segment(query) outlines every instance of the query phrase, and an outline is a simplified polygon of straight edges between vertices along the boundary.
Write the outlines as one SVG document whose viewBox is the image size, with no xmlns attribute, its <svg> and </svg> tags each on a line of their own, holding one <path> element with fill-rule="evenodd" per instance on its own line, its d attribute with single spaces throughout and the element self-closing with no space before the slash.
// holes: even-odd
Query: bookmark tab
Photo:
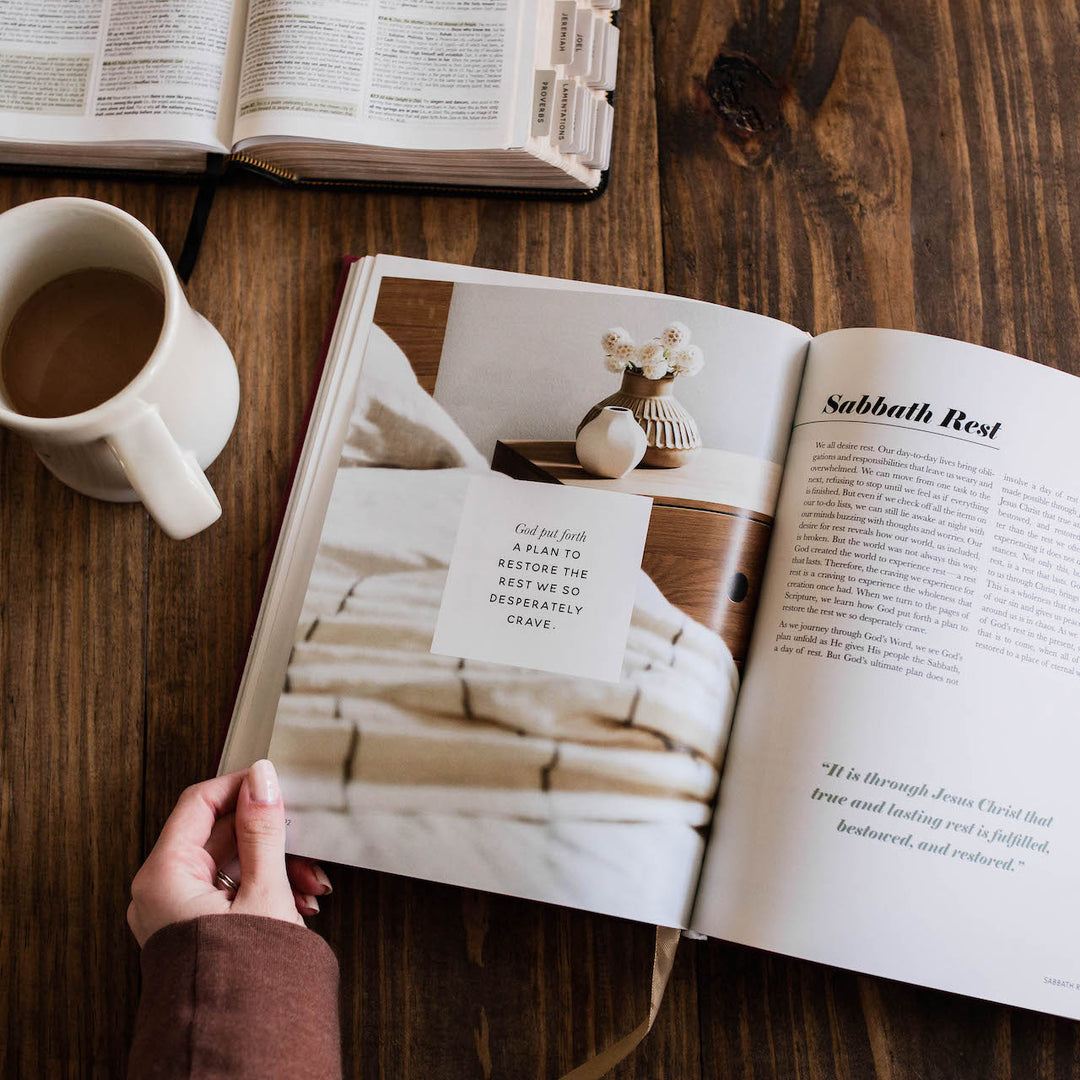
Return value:
<svg viewBox="0 0 1080 1080">
<path fill-rule="evenodd" d="M 552 66 L 571 64 L 574 55 L 577 6 L 575 0 L 556 0 L 551 59 Z"/>
<path fill-rule="evenodd" d="M 585 85 L 579 82 L 574 90 L 575 98 L 572 129 L 568 143 L 565 149 L 567 153 L 579 154 L 589 149 L 590 140 L 597 99 Z"/>
<path fill-rule="evenodd" d="M 581 9 L 578 13 L 575 25 L 573 56 L 568 69 L 569 74 L 583 77 L 587 74 L 589 62 L 591 57 L 594 34 L 600 17 L 592 12 Z"/>
<path fill-rule="evenodd" d="M 608 23 L 605 33 L 604 53 L 599 88 L 606 91 L 614 91 L 616 84 L 617 69 L 620 33 L 620 28 Z"/>
<path fill-rule="evenodd" d="M 555 110 L 552 123 L 551 137 L 555 147 L 566 154 L 573 135 L 574 117 L 576 98 L 575 92 L 576 80 L 572 78 L 557 79 L 555 95 Z"/>
<path fill-rule="evenodd" d="M 556 84 L 556 78 L 554 70 L 539 70 L 535 73 L 534 84 L 532 122 L 531 127 L 531 135 L 538 137 L 545 137 L 550 135 L 552 124 L 552 117 Z"/>
</svg>

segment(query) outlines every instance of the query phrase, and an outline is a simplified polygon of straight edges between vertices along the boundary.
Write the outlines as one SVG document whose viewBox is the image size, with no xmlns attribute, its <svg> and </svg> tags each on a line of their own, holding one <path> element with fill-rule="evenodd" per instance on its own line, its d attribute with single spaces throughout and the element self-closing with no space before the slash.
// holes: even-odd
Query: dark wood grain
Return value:
<svg viewBox="0 0 1080 1080">
<path fill-rule="evenodd" d="M 1066 135 L 1080 113 L 1077 80 L 1070 75 L 1080 57 L 1076 10 L 1045 2 L 914 0 L 903 4 L 763 2 L 738 0 L 720 5 L 676 1 L 653 15 L 667 290 L 784 318 L 815 333 L 853 324 L 897 327 L 962 338 L 1080 372 L 1077 350 L 1080 163 L 1077 142 Z M 929 1078 L 1059 1078 L 1080 1076 L 1080 1025 L 712 942 L 696 947 L 701 1076 L 921 1080 Z"/>
<path fill-rule="evenodd" d="M 166 540 L 138 508 L 93 503 L 62 488 L 19 439 L 0 431 L 0 674 L 3 708 L 0 740 L 0 1076 L 122 1076 L 138 990 L 138 954 L 123 922 L 128 883 L 183 786 L 214 772 L 344 253 L 380 251 L 678 292 L 771 314 L 816 332 L 855 323 L 910 328 L 969 339 L 1079 372 L 1080 265 L 1080 26 L 1074 5 L 1041 0 L 914 0 L 901 4 L 783 0 L 631 0 L 625 4 L 612 188 L 596 203 L 576 205 L 287 190 L 256 181 L 229 182 L 219 193 L 189 295 L 235 349 L 243 400 L 236 432 L 210 474 L 225 509 L 218 526 L 183 544 Z M 644 1013 L 653 931 L 635 924 L 355 870 L 331 869 L 335 892 L 318 924 L 342 957 L 346 1074 L 361 1077 L 554 1078 L 631 1028 Z M 688 1080 L 706 1077 L 1052 1080 L 1080 1077 L 1080 1025 L 714 943 L 684 943 L 654 1032 L 613 1077 Z M 143 219 L 176 256 L 195 194 L 190 184 L 0 176 L 0 208 L 49 195 L 76 194 L 111 200 Z"/>
</svg>

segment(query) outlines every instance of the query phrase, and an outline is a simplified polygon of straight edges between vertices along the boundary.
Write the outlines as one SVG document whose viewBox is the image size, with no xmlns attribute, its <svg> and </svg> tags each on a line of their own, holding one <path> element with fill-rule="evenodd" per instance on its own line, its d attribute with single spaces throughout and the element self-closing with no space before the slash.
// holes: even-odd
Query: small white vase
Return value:
<svg viewBox="0 0 1080 1080">
<path fill-rule="evenodd" d="M 587 472 L 604 478 L 620 478 L 637 466 L 644 456 L 648 445 L 646 434 L 628 408 L 616 406 L 607 406 L 578 432 L 575 445 L 578 461 Z"/>
</svg>

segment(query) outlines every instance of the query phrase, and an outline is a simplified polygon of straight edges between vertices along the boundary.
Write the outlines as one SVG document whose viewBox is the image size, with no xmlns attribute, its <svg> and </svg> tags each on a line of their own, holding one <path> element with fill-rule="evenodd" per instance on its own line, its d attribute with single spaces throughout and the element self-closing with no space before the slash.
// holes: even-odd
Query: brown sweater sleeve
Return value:
<svg viewBox="0 0 1080 1080">
<path fill-rule="evenodd" d="M 129 1080 L 167 1080 L 246 1077 L 332 1080 L 341 1077 L 337 960 L 321 937 L 301 926 L 274 919 L 248 915 L 210 915 L 167 926 L 148 938 L 141 953 L 142 990 L 129 1062 Z"/>
</svg>

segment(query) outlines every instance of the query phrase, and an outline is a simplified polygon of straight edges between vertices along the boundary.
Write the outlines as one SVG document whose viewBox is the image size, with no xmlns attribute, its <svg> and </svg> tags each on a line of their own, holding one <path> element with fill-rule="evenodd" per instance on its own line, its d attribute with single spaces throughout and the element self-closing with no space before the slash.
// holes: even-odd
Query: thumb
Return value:
<svg viewBox="0 0 1080 1080">
<path fill-rule="evenodd" d="M 233 910 L 294 921 L 298 919 L 285 864 L 285 826 L 284 809 L 276 772 L 271 762 L 264 759 L 254 763 L 249 769 L 241 785 L 235 812 L 235 830 L 240 869 L 240 886 L 233 904 Z"/>
</svg>

